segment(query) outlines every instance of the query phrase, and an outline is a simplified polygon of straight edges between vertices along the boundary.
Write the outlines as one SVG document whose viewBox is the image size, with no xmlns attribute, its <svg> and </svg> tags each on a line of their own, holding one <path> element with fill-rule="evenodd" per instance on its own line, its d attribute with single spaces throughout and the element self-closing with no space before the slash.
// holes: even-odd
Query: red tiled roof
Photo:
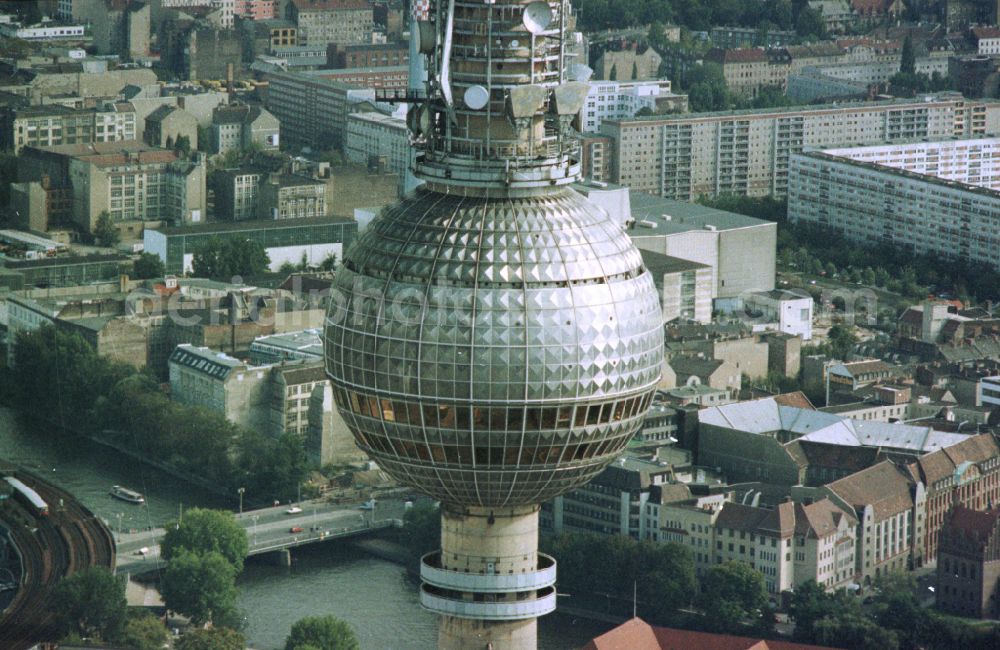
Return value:
<svg viewBox="0 0 1000 650">
<path fill-rule="evenodd" d="M 1000 38 L 1000 28 L 991 26 L 986 26 L 982 27 L 973 27 L 970 31 L 976 40 L 983 39 Z"/>
<path fill-rule="evenodd" d="M 960 532 L 969 538 L 983 540 L 988 538 L 1000 518 L 1000 509 L 980 511 L 961 506 L 955 506 L 952 510 L 946 525 L 950 533 Z"/>
<path fill-rule="evenodd" d="M 753 638 L 652 626 L 639 618 L 634 618 L 594 639 L 584 646 L 581 650 L 831 650 L 827 647 L 817 646 L 779 640 L 766 640 Z"/>
<path fill-rule="evenodd" d="M 869 504 L 873 506 L 876 522 L 913 507 L 913 502 L 910 490 L 910 481 L 892 462 L 884 461 L 875 465 L 828 484 L 826 488 L 834 493 L 848 504 L 857 509 L 862 509 Z"/>
<path fill-rule="evenodd" d="M 779 405 L 810 410 L 816 410 L 815 407 L 808 398 L 802 391 L 793 391 L 795 392 L 784 393 L 774 396 L 774 401 Z"/>
</svg>

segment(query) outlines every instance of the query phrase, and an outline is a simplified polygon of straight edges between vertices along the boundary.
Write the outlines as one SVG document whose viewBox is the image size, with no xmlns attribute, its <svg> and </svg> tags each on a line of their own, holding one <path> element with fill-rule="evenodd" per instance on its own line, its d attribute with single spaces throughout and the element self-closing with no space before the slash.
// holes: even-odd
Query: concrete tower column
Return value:
<svg viewBox="0 0 1000 650">
<path fill-rule="evenodd" d="M 424 606 L 442 615 L 437 646 L 442 650 L 533 650 L 536 646 L 536 618 L 555 609 L 555 560 L 538 552 L 538 505 L 507 508 L 457 507 L 443 506 L 442 511 L 442 550 L 423 557 L 421 572 L 423 583 L 421 599 Z"/>
</svg>

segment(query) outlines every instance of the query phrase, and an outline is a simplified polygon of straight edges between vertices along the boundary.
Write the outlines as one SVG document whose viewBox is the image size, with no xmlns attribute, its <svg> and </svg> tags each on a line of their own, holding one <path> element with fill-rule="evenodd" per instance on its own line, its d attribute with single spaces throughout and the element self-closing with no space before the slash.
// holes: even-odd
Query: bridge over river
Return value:
<svg viewBox="0 0 1000 650">
<path fill-rule="evenodd" d="M 400 525 L 406 505 L 402 499 L 392 498 L 380 501 L 370 510 L 354 505 L 336 505 L 321 501 L 304 501 L 293 507 L 285 505 L 244 512 L 236 515 L 237 521 L 246 529 L 249 545 L 249 556 L 280 551 L 307 544 L 335 539 L 364 535 L 376 530 Z M 116 568 L 118 573 L 140 574 L 162 568 L 165 564 L 160 555 L 160 542 L 166 531 L 162 527 L 144 531 L 115 533 L 117 547 Z"/>
</svg>

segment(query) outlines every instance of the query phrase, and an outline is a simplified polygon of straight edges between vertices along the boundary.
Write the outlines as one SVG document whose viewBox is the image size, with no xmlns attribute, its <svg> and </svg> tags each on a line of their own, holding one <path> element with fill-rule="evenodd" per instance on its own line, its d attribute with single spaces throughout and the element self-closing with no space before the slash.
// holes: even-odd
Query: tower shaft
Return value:
<svg viewBox="0 0 1000 650">
<path fill-rule="evenodd" d="M 442 508 L 442 550 L 424 556 L 421 567 L 422 586 L 421 601 L 423 606 L 441 615 L 438 647 L 443 650 L 463 650 L 480 648 L 494 650 L 533 650 L 536 646 L 536 618 L 555 609 L 555 561 L 549 556 L 538 553 L 538 505 L 505 508 L 460 507 L 446 506 Z"/>
</svg>

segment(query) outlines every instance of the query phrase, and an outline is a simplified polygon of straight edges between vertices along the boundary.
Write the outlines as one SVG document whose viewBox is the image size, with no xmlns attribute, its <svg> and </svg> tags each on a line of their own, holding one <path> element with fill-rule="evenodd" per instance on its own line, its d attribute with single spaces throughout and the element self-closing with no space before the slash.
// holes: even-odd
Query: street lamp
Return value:
<svg viewBox="0 0 1000 650">
<path fill-rule="evenodd" d="M 239 495 L 239 513 L 242 517 L 243 511 L 243 500 L 245 491 L 245 487 L 239 487 L 237 491 Z"/>
</svg>

